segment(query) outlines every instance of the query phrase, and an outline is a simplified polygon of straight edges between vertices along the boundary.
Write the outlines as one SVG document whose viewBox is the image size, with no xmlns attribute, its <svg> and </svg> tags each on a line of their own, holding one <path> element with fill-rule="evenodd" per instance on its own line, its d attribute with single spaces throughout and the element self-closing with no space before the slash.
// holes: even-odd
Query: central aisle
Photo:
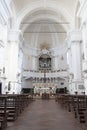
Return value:
<svg viewBox="0 0 87 130">
<path fill-rule="evenodd" d="M 25 109 L 25 110 L 18 118 L 15 122 L 10 124 L 7 128 L 6 130 L 87 130 L 87 127 L 84 126 L 84 124 L 80 124 L 78 120 L 74 118 L 74 115 L 68 112 L 62 108 L 61 107 L 58 103 L 53 100 L 36 100 L 36 101 L 30 104 L 28 108 Z"/>
</svg>

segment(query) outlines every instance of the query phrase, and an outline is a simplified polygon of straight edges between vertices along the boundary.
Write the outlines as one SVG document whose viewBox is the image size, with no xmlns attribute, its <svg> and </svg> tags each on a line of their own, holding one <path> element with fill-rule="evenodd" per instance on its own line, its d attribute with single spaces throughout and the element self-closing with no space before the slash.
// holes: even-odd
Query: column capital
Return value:
<svg viewBox="0 0 87 130">
<path fill-rule="evenodd" d="M 77 43 L 81 43 L 82 41 L 82 36 L 81 31 L 77 30 L 72 30 L 69 34 L 69 41 L 75 43 L 73 42 Z"/>
<path fill-rule="evenodd" d="M 8 33 L 8 42 L 16 42 L 20 41 L 22 34 L 20 30 L 10 30 Z"/>
</svg>

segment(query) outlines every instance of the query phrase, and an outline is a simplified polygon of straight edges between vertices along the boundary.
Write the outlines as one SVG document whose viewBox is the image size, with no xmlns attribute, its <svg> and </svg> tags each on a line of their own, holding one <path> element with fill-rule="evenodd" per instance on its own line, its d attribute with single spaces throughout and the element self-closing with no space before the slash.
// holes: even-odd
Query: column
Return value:
<svg viewBox="0 0 87 130">
<path fill-rule="evenodd" d="M 37 61 L 37 57 L 33 55 L 32 58 L 32 70 L 37 70 L 38 66 Z"/>
<path fill-rule="evenodd" d="M 52 59 L 52 69 L 54 70 L 58 70 L 58 56 L 53 56 Z"/>
<path fill-rule="evenodd" d="M 52 70 L 55 70 L 55 57 L 53 55 L 52 59 L 51 63 L 52 61 Z"/>
<path fill-rule="evenodd" d="M 7 62 L 8 62 L 7 69 L 8 77 L 7 81 L 9 82 L 10 80 L 10 83 L 14 85 L 15 82 L 17 85 L 18 81 L 18 62 L 19 48 L 19 39 L 20 31 L 15 31 L 13 30 L 9 32 L 8 37 L 8 48 L 7 46 L 8 51 L 7 49 L 8 53 Z M 11 86 L 11 89 L 9 93 L 13 93 L 14 91 Z M 17 91 L 16 92 L 17 94 Z"/>
<path fill-rule="evenodd" d="M 23 56 L 24 54 L 23 49 L 24 39 L 22 34 L 20 34 L 19 37 L 19 41 L 18 45 L 19 43 L 18 48 L 18 73 L 20 74 L 22 72 L 23 66 Z"/>
<path fill-rule="evenodd" d="M 82 31 L 83 43 L 83 50 L 84 56 L 84 60 L 87 61 L 87 22 L 85 22 L 82 27 Z"/>
<path fill-rule="evenodd" d="M 67 53 L 67 62 L 69 74 L 71 72 L 72 74 L 72 59 L 71 48 L 69 46 Z"/>
<path fill-rule="evenodd" d="M 57 69 L 58 71 L 58 56 L 55 56 L 55 60 L 54 63 L 55 61 L 55 66 L 54 66 L 56 71 Z"/>
<path fill-rule="evenodd" d="M 83 38 L 83 56 L 82 67 L 84 79 L 84 82 L 85 94 L 87 94 L 87 22 L 86 20 L 83 24 L 82 28 L 82 32 L 83 36 L 82 34 Z"/>
<path fill-rule="evenodd" d="M 78 89 L 81 88 L 79 86 L 83 85 L 82 76 L 82 71 L 81 73 L 82 68 L 82 64 L 80 63 L 82 63 L 81 58 L 81 42 L 82 44 L 81 40 L 82 42 L 81 35 L 80 31 L 76 30 L 74 32 L 73 30 L 70 34 L 70 41 L 71 55 L 72 56 L 71 59 L 72 67 L 71 72 L 69 72 L 71 83 L 71 89 L 70 89 L 72 94 L 75 94 L 75 92 L 82 93 L 83 90 Z M 72 76 L 72 81 L 71 79 Z"/>
<path fill-rule="evenodd" d="M 35 56 L 32 55 L 32 70 L 35 70 Z"/>
</svg>

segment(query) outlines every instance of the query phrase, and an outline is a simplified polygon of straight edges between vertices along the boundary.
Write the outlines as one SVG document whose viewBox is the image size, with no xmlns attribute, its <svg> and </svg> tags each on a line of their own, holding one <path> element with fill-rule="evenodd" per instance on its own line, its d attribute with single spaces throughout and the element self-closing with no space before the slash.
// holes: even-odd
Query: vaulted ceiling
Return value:
<svg viewBox="0 0 87 130">
<path fill-rule="evenodd" d="M 31 46 L 33 46 L 37 48 L 41 48 L 46 42 L 46 47 L 51 48 L 53 48 L 60 45 L 60 44 L 64 43 L 64 41 L 68 32 L 71 29 L 75 26 L 76 9 L 77 9 L 78 0 L 13 0 L 15 11 L 18 23 L 19 28 L 21 29 L 24 35 L 25 41 Z"/>
<path fill-rule="evenodd" d="M 17 13 L 21 11 L 23 9 L 28 5 L 30 4 L 37 3 L 41 2 L 43 6 L 46 6 L 46 3 L 51 3 L 49 2 L 57 3 L 58 7 L 60 5 L 61 6 L 67 10 L 71 15 L 73 14 L 76 6 L 77 0 L 13 0 L 14 4 L 15 4 L 16 10 Z M 61 11 L 62 11 L 62 10 L 61 9 Z"/>
</svg>

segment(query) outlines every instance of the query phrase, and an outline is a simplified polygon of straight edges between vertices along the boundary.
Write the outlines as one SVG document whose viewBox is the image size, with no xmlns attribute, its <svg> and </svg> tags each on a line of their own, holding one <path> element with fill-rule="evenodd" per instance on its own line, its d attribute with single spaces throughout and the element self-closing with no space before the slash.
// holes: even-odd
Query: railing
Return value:
<svg viewBox="0 0 87 130">
<path fill-rule="evenodd" d="M 34 78 L 35 77 L 40 78 L 44 78 L 44 71 L 25 71 L 22 73 L 22 77 L 25 78 Z M 59 77 L 63 77 L 61 78 L 66 77 L 68 76 L 68 74 L 67 70 L 60 70 L 62 71 L 56 70 L 58 71 L 46 71 L 46 77 L 48 78 Z"/>
</svg>

